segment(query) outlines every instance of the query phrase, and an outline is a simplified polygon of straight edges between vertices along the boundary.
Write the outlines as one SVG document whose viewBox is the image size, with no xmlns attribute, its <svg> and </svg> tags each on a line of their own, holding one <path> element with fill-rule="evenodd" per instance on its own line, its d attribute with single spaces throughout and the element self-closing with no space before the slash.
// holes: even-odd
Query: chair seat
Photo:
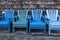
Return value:
<svg viewBox="0 0 60 40">
<path fill-rule="evenodd" d="M 10 21 L 2 20 L 4 21 L 0 21 L 0 25 L 3 24 L 8 24 L 9 22 Z"/>
<path fill-rule="evenodd" d="M 12 24 L 14 25 L 23 25 L 27 24 L 27 21 L 17 21 Z"/>
<path fill-rule="evenodd" d="M 45 28 L 46 23 L 44 23 L 40 21 L 34 21 L 36 22 L 32 21 L 30 24 L 30 28 L 41 29 L 41 28 Z"/>
<path fill-rule="evenodd" d="M 58 21 L 56 21 L 52 22 L 54 21 L 50 22 L 50 26 L 48 27 L 51 29 L 55 29 L 53 30 L 58 29 L 59 31 L 60 26 L 60 22 Z"/>
<path fill-rule="evenodd" d="M 32 21 L 31 20 L 30 25 L 45 25 L 45 23 L 41 21 Z"/>
<path fill-rule="evenodd" d="M 9 21 L 3 20 L 5 21 L 0 21 L 0 27 L 2 26 L 6 27 L 4 26 L 8 27 L 9 23 Z"/>
<path fill-rule="evenodd" d="M 60 25 L 60 21 L 53 21 L 55 22 L 50 22 L 51 25 Z"/>
</svg>

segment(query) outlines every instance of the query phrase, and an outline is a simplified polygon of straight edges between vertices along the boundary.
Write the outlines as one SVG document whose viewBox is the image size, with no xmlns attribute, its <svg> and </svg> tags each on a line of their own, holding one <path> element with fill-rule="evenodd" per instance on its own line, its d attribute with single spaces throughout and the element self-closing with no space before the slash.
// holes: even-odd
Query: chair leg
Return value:
<svg viewBox="0 0 60 40">
<path fill-rule="evenodd" d="M 50 28 L 48 31 L 48 35 L 50 35 L 51 31 L 50 33 Z"/>
<path fill-rule="evenodd" d="M 46 35 L 46 29 L 44 29 L 44 35 Z"/>
<path fill-rule="evenodd" d="M 28 33 L 28 28 L 26 28 L 26 32 Z"/>
<path fill-rule="evenodd" d="M 31 34 L 31 29 L 29 27 L 29 34 Z"/>
<path fill-rule="evenodd" d="M 10 34 L 10 26 L 8 26 L 8 31 Z"/>
<path fill-rule="evenodd" d="M 13 32 L 15 31 L 14 27 L 12 28 Z"/>
</svg>

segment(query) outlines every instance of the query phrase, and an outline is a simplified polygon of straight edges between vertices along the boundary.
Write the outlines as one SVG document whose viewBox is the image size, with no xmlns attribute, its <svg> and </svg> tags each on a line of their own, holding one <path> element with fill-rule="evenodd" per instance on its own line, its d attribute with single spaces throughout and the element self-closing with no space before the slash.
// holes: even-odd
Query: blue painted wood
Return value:
<svg viewBox="0 0 60 40">
<path fill-rule="evenodd" d="M 49 19 L 49 24 L 48 22 L 49 26 L 48 30 L 49 28 L 48 33 L 50 36 L 51 34 L 51 30 L 59 30 L 60 28 L 60 21 L 58 19 L 57 21 L 58 15 L 58 10 L 57 9 L 53 10 L 52 9 L 48 9 L 46 10 L 48 19 Z"/>
<path fill-rule="evenodd" d="M 46 18 L 42 15 L 43 11 L 44 10 L 36 9 L 34 10 L 32 10 L 32 14 L 30 19 L 29 28 L 29 33 L 31 33 L 31 29 L 43 29 L 44 31 L 44 36 L 46 33 L 46 22 L 45 21 L 43 22 L 44 21 L 40 19 L 42 19 L 46 20 L 43 18 Z M 31 19 L 32 17 L 32 21 Z"/>
<path fill-rule="evenodd" d="M 6 9 L 2 12 L 4 12 L 4 15 L 2 17 L 4 16 L 4 18 L 1 22 L 0 20 L 0 28 L 8 28 L 8 32 L 10 32 L 10 21 L 13 21 L 10 19 L 12 19 L 14 14 L 14 10 L 10 9 Z"/>
<path fill-rule="evenodd" d="M 18 14 L 18 15 L 13 18 L 17 18 L 18 16 L 18 20 L 14 21 L 16 22 L 13 21 L 13 33 L 15 30 L 14 28 L 26 28 L 26 33 L 28 30 L 27 31 L 28 27 L 28 19 L 27 21 L 28 15 L 28 10 L 17 10 Z"/>
</svg>

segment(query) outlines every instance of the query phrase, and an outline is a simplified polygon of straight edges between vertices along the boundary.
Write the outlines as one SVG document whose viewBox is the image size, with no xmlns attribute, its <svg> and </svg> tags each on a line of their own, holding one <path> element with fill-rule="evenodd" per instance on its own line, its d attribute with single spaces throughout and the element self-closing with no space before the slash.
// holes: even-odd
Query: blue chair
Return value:
<svg viewBox="0 0 60 40">
<path fill-rule="evenodd" d="M 60 21 L 58 19 L 58 10 L 56 9 L 52 10 L 54 9 L 48 9 L 46 10 L 47 14 L 47 18 L 49 19 L 48 26 L 49 24 L 48 33 L 50 36 L 51 34 L 51 30 L 60 30 Z"/>
<path fill-rule="evenodd" d="M 46 26 L 45 17 L 42 15 L 43 11 L 44 10 L 36 9 L 34 10 L 32 10 L 32 14 L 29 21 L 29 33 L 31 33 L 31 29 L 43 29 L 44 31 L 44 36 L 46 33 Z"/>
<path fill-rule="evenodd" d="M 17 10 L 18 15 L 14 16 L 13 25 L 13 33 L 15 30 L 15 28 L 26 28 L 26 33 L 28 30 L 27 31 L 28 27 L 28 19 L 27 21 L 28 15 L 28 10 Z"/>
<path fill-rule="evenodd" d="M 10 22 L 13 16 L 14 12 L 14 10 L 10 9 L 6 9 L 3 11 L 4 13 L 3 17 L 4 15 L 3 20 L 0 21 L 0 28 L 8 28 L 8 32 L 10 32 Z"/>
</svg>

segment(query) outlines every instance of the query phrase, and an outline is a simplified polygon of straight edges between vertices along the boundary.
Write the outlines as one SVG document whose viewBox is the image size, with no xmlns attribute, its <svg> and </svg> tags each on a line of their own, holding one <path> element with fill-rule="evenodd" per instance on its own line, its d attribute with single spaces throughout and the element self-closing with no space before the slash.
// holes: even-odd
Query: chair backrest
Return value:
<svg viewBox="0 0 60 40">
<path fill-rule="evenodd" d="M 18 10 L 17 9 L 18 13 L 19 20 L 26 20 L 28 15 L 28 10 Z"/>
<path fill-rule="evenodd" d="M 51 10 L 53 9 L 47 9 L 46 12 L 47 12 L 47 16 L 50 20 L 51 21 L 57 21 L 58 14 L 58 10 L 57 9 Z"/>
<path fill-rule="evenodd" d="M 38 20 L 36 21 L 41 20 L 41 15 L 42 17 L 43 10 L 38 9 L 34 9 L 33 11 L 32 9 L 32 16 L 33 20 Z"/>
<path fill-rule="evenodd" d="M 8 20 L 8 19 L 13 17 L 14 13 L 14 10 L 12 9 L 5 9 L 4 12 L 5 19 Z"/>
</svg>

